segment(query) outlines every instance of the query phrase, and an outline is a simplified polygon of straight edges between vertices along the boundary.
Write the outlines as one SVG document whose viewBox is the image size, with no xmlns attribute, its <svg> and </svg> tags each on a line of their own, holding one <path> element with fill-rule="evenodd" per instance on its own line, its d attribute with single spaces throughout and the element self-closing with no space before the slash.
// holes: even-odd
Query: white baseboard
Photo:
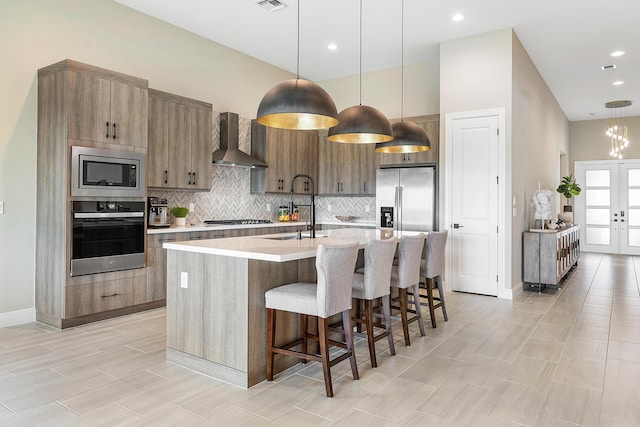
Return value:
<svg viewBox="0 0 640 427">
<path fill-rule="evenodd" d="M 0 313 L 0 327 L 5 327 L 17 325 L 34 322 L 36 321 L 36 313 L 35 308 L 30 308 L 28 309 L 18 310 L 12 312 Z"/>
</svg>

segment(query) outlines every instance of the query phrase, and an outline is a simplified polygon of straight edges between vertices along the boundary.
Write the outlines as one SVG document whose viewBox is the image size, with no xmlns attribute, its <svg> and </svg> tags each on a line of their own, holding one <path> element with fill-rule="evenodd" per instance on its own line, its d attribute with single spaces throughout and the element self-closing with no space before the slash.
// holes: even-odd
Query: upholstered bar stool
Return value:
<svg viewBox="0 0 640 427">
<path fill-rule="evenodd" d="M 426 235 L 422 233 L 415 236 L 402 236 L 399 244 L 398 265 L 393 267 L 391 275 L 391 287 L 399 290 L 399 308 L 403 329 L 405 345 L 410 346 L 410 340 L 408 328 L 409 324 L 415 321 L 418 322 L 419 329 L 421 337 L 425 335 L 420 306 L 419 288 L 420 276 L 420 266 Z M 413 303 L 415 310 L 415 315 L 409 319 L 408 315 L 409 312 L 408 305 Z M 411 297 L 413 301 L 409 301 L 407 289 L 412 289 Z"/>
<path fill-rule="evenodd" d="M 330 367 L 348 358 L 350 362 L 354 381 L 359 379 L 353 346 L 353 335 L 350 315 L 353 273 L 356 263 L 358 250 L 357 244 L 330 247 L 320 244 L 317 249 L 316 259 L 317 283 L 295 283 L 277 287 L 267 291 L 265 297 L 267 312 L 267 381 L 273 381 L 274 353 L 297 357 L 305 362 L 309 360 L 321 362 L 323 368 L 326 394 L 328 398 L 333 396 Z M 276 310 L 302 314 L 302 338 L 282 346 L 275 346 Z M 341 312 L 345 338 L 345 343 L 330 340 L 328 332 L 328 318 Z M 316 316 L 318 323 L 318 337 L 307 333 L 307 316 Z M 307 354 L 307 340 L 310 338 L 319 341 L 320 354 Z M 345 348 L 347 352 L 331 360 L 329 359 L 329 344 Z M 290 350 L 297 345 L 301 345 L 301 351 Z"/>
<path fill-rule="evenodd" d="M 435 308 L 442 308 L 444 320 L 448 321 L 443 289 L 442 276 L 444 269 L 445 249 L 448 233 L 447 229 L 443 231 L 429 232 L 426 241 L 425 257 L 421 262 L 420 277 L 424 279 L 424 285 L 426 289 L 426 295 L 427 303 L 421 302 L 422 306 L 428 306 L 431 319 L 432 327 L 436 329 Z M 433 293 L 434 287 L 438 289 L 438 297 L 434 297 Z"/>
<path fill-rule="evenodd" d="M 365 264 L 363 269 L 359 269 L 353 276 L 352 294 L 353 298 L 364 301 L 364 310 L 358 310 L 357 316 L 351 320 L 365 325 L 371 364 L 373 368 L 377 367 L 377 361 L 375 347 L 375 342 L 387 337 L 391 354 L 396 355 L 391 327 L 390 306 L 390 281 L 392 266 L 398 239 L 393 238 L 385 240 L 373 240 L 369 241 L 364 251 Z M 374 318 L 384 318 L 384 332 L 374 335 Z M 373 302 L 380 297 L 382 301 L 383 314 L 374 313 Z"/>
</svg>

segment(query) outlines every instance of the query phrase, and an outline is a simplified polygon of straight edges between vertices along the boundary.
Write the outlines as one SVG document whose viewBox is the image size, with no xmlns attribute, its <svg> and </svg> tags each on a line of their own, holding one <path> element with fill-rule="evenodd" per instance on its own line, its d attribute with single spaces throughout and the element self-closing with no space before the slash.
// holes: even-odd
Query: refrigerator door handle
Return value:
<svg viewBox="0 0 640 427">
<path fill-rule="evenodd" d="M 398 229 L 399 215 L 400 215 L 399 210 L 399 187 L 395 185 L 394 194 L 394 209 L 395 209 L 393 221 L 394 221 L 393 225 L 393 229 L 396 230 Z"/>
<path fill-rule="evenodd" d="M 403 215 L 402 208 L 402 186 L 397 186 L 396 189 L 396 204 L 397 216 L 397 220 L 394 225 L 395 230 L 400 231 L 402 226 L 402 213 Z"/>
</svg>

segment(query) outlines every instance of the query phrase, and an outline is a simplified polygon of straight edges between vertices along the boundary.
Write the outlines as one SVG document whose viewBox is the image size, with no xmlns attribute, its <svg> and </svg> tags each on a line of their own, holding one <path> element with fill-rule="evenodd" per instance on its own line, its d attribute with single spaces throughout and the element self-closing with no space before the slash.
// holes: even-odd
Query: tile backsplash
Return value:
<svg viewBox="0 0 640 427">
<path fill-rule="evenodd" d="M 291 199 L 290 195 L 270 194 L 260 195 L 250 194 L 250 170 L 245 168 L 218 166 L 213 166 L 212 190 L 208 192 L 176 191 L 149 191 L 149 196 L 155 196 L 167 199 L 169 208 L 177 206 L 184 206 L 188 207 L 190 203 L 194 203 L 196 209 L 188 215 L 187 219 L 190 224 L 197 224 L 209 219 L 264 219 L 277 220 L 277 208 L 281 205 L 287 205 Z M 315 198 L 317 221 L 330 221 L 335 220 L 334 215 L 349 215 L 357 217 L 355 222 L 374 222 L 375 197 L 325 197 L 319 196 Z M 309 197 L 302 195 L 294 195 L 294 203 L 302 205 L 309 203 Z M 306 208 L 300 207 L 301 219 L 306 219 L 308 215 Z M 369 213 L 365 211 L 369 206 Z M 266 210 L 269 204 L 270 210 Z"/>
<path fill-rule="evenodd" d="M 213 165 L 212 172 L 212 188 L 210 192 L 155 190 L 148 191 L 148 195 L 167 199 L 169 207 L 195 205 L 195 210 L 187 216 L 188 223 L 197 224 L 209 219 L 266 219 L 277 221 L 277 208 L 290 202 L 292 196 L 276 194 L 250 194 L 250 169 L 244 168 Z M 375 197 L 328 197 L 318 196 L 316 200 L 316 213 L 318 221 L 334 221 L 336 215 L 348 215 L 356 217 L 355 222 L 375 222 Z M 250 154 L 250 120 L 241 117 L 239 123 L 239 149 Z M 212 147 L 215 152 L 219 146 L 219 113 L 214 112 L 212 135 Z M 309 203 L 309 196 L 296 195 L 293 202 L 301 205 Z M 301 220 L 308 218 L 308 209 L 300 207 Z M 366 212 L 368 206 L 370 212 Z"/>
</svg>

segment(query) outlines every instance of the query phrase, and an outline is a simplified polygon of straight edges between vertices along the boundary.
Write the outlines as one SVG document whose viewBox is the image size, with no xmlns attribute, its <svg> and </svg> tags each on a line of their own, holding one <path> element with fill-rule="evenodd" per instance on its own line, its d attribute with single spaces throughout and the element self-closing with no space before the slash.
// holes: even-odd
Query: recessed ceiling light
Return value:
<svg viewBox="0 0 640 427">
<path fill-rule="evenodd" d="M 464 17 L 462 14 L 458 13 L 459 14 L 454 14 L 451 18 L 451 20 L 457 22 L 457 21 L 461 21 L 465 18 Z"/>
<path fill-rule="evenodd" d="M 614 87 L 615 86 L 618 86 L 624 84 L 624 82 L 622 81 L 617 81 L 613 82 Z"/>
<path fill-rule="evenodd" d="M 328 45 L 328 49 L 331 50 L 336 50 L 338 46 L 336 44 L 332 43 Z"/>
<path fill-rule="evenodd" d="M 611 53 L 610 56 L 614 57 L 618 57 L 623 55 L 627 52 L 621 51 L 615 51 Z"/>
</svg>

